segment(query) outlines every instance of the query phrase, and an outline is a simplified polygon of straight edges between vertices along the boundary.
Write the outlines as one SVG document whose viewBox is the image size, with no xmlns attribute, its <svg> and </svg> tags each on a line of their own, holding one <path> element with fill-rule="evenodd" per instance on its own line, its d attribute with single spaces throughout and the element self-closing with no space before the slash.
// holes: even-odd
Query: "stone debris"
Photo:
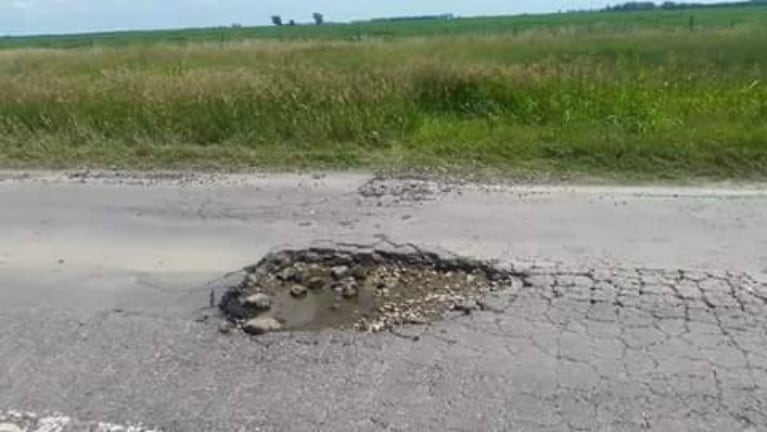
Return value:
<svg viewBox="0 0 767 432">
<path fill-rule="evenodd" d="M 344 286 L 342 291 L 342 295 L 344 298 L 349 299 L 357 296 L 358 294 L 358 290 L 356 286 L 356 284 L 350 284 L 345 286 Z"/>
<path fill-rule="evenodd" d="M 272 301 L 268 295 L 261 293 L 257 293 L 247 297 L 244 301 L 244 305 L 252 307 L 258 310 L 270 310 Z"/>
<path fill-rule="evenodd" d="M 279 330 L 282 328 L 282 324 L 274 318 L 268 317 L 258 317 L 247 321 L 242 325 L 242 329 L 247 333 L 253 335 L 259 335 Z"/>
<path fill-rule="evenodd" d="M 283 281 L 287 282 L 294 281 L 296 278 L 297 272 L 295 268 L 291 266 L 287 266 L 289 267 L 285 267 L 279 274 L 278 277 Z"/>
<path fill-rule="evenodd" d="M 307 286 L 310 290 L 314 291 L 323 289 L 326 286 L 328 282 L 325 278 L 319 277 L 312 277 L 308 280 L 307 285 Z"/>
<path fill-rule="evenodd" d="M 160 432 L 159 430 L 145 427 L 141 425 L 123 425 L 107 422 L 81 421 L 68 416 L 58 414 L 43 416 L 30 412 L 15 411 L 11 410 L 6 412 L 0 410 L 0 432 Z"/>
<path fill-rule="evenodd" d="M 375 249 L 348 250 L 341 248 L 313 248 L 301 250 L 287 250 L 269 254 L 257 264 L 246 269 L 246 275 L 241 283 L 229 289 L 222 298 L 219 306 L 229 321 L 251 335 L 280 330 L 317 330 L 327 328 L 368 332 L 377 332 L 403 325 L 422 325 L 442 318 L 448 311 L 461 309 L 467 313 L 480 308 L 476 299 L 485 294 L 513 285 L 515 277 L 509 272 L 500 270 L 489 263 L 417 250 L 404 252 Z M 268 296 L 270 308 L 258 307 Z M 263 326 L 260 318 L 269 319 L 273 325 Z"/>
<path fill-rule="evenodd" d="M 258 277 L 254 274 L 248 274 L 245 279 L 243 283 L 250 287 L 254 287 L 258 281 Z"/>
<path fill-rule="evenodd" d="M 306 296 L 308 293 L 308 289 L 305 287 L 301 285 L 293 285 L 290 292 L 291 295 L 298 298 Z"/>
<path fill-rule="evenodd" d="M 361 186 L 358 191 L 360 196 L 366 199 L 376 199 L 379 205 L 390 205 L 414 203 L 433 200 L 452 191 L 452 187 L 449 183 L 432 180 L 413 178 L 389 178 L 382 176 L 377 176 Z"/>
<path fill-rule="evenodd" d="M 340 265 L 342 266 L 337 266 L 332 268 L 332 274 L 334 278 L 338 280 L 342 279 L 346 276 L 349 271 L 349 267 L 344 265 Z"/>
</svg>

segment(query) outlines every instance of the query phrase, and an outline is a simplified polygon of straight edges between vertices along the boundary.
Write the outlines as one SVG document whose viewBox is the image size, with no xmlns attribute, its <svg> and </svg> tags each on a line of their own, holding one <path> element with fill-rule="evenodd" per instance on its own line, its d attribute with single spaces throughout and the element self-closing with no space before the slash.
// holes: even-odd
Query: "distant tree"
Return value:
<svg viewBox="0 0 767 432">
<path fill-rule="evenodd" d="M 322 25 L 324 22 L 324 18 L 323 14 L 316 12 L 314 13 L 313 14 L 313 18 L 316 25 Z"/>
<path fill-rule="evenodd" d="M 281 26 L 284 24 L 280 15 L 275 15 L 271 17 L 271 22 L 272 20 L 273 25 L 277 26 Z"/>
<path fill-rule="evenodd" d="M 290 19 L 288 25 L 291 26 L 295 26 L 296 24 L 295 20 L 294 19 Z"/>
<path fill-rule="evenodd" d="M 631 11 L 654 10 L 656 6 L 654 2 L 648 1 L 632 1 L 612 6 L 609 6 L 605 9 L 608 11 L 622 11 L 626 12 Z"/>
</svg>

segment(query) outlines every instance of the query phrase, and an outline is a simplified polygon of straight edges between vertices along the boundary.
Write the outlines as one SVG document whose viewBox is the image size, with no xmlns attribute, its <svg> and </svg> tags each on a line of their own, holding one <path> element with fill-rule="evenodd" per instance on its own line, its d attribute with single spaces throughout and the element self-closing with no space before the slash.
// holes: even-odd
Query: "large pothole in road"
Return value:
<svg viewBox="0 0 767 432">
<path fill-rule="evenodd" d="M 481 298 L 487 293 L 498 290 L 513 282 L 514 278 L 510 273 L 485 262 L 428 252 L 415 248 L 406 252 L 376 249 L 354 248 L 311 248 L 296 250 L 284 250 L 269 254 L 254 266 L 247 268 L 242 282 L 226 291 L 219 306 L 230 322 L 251 335 L 280 330 L 318 330 L 330 328 L 368 332 L 376 332 L 407 324 L 422 324 L 441 319 L 447 311 L 455 310 L 467 312 L 482 306 Z"/>
</svg>

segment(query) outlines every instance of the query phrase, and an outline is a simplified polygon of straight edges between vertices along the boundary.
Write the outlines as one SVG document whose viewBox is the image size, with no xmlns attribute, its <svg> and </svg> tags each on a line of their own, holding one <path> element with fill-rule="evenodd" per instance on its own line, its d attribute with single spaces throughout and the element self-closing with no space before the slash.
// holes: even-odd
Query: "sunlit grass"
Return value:
<svg viewBox="0 0 767 432">
<path fill-rule="evenodd" d="M 767 31 L 746 27 L 689 31 L 661 29 L 598 32 L 564 28 L 553 31 L 532 31 L 516 35 L 469 35 L 360 41 L 243 41 L 228 43 L 173 44 L 68 50 L 30 49 L 0 51 L 0 164 L 7 166 L 68 166 L 79 165 L 239 167 L 253 166 L 378 167 L 443 166 L 595 173 L 602 175 L 669 177 L 701 176 L 751 178 L 767 174 Z"/>
</svg>

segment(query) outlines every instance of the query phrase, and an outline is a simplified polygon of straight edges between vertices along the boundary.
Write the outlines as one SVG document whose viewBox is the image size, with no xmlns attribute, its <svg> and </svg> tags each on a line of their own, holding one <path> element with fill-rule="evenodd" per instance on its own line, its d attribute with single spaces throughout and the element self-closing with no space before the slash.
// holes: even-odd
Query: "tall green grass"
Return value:
<svg viewBox="0 0 767 432">
<path fill-rule="evenodd" d="M 763 177 L 767 171 L 767 31 L 757 28 L 689 30 L 634 30 L 617 33 L 563 28 L 557 31 L 531 31 L 515 35 L 480 35 L 353 42 L 326 41 L 206 43 L 183 46 L 165 44 L 119 48 L 0 51 L 0 164 L 59 166 L 98 164 L 150 167 L 165 166 L 241 167 L 252 166 L 384 167 L 439 166 L 653 177 Z"/>
</svg>

